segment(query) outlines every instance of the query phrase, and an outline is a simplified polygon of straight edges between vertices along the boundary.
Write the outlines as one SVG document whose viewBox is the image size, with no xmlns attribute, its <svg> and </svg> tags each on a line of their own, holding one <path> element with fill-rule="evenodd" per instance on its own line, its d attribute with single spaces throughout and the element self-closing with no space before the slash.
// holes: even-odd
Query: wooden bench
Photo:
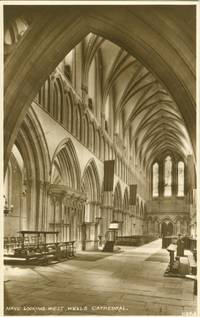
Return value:
<svg viewBox="0 0 200 317">
<path fill-rule="evenodd" d="M 185 275 L 190 273 L 190 270 L 188 257 L 180 256 L 179 259 L 179 272 L 182 276 L 186 276 Z"/>
<path fill-rule="evenodd" d="M 192 253 L 188 253 L 187 256 L 189 264 L 190 272 L 190 274 L 186 274 L 185 277 L 194 281 L 194 286 L 193 291 L 194 295 L 197 295 L 197 263 L 195 259 L 193 254 Z"/>
</svg>

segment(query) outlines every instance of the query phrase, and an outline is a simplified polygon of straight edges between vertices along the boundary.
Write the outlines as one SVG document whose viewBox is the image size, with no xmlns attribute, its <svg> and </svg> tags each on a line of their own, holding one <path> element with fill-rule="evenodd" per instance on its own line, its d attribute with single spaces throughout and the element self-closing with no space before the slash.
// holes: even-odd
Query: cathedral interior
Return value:
<svg viewBox="0 0 200 317">
<path fill-rule="evenodd" d="M 190 274 L 184 263 L 185 257 L 194 262 L 197 236 L 196 211 L 196 29 L 196 7 L 192 5 L 180 6 L 32 6 L 4 6 L 4 224 L 5 288 L 5 315 L 56 314 L 93 314 L 146 315 L 178 315 L 196 312 L 196 294 L 193 288 L 196 273 Z M 185 238 L 185 255 L 178 260 L 182 271 L 192 278 L 168 277 L 164 276 L 173 247 L 178 247 L 179 236 Z M 165 246 L 166 236 L 170 242 Z"/>
</svg>

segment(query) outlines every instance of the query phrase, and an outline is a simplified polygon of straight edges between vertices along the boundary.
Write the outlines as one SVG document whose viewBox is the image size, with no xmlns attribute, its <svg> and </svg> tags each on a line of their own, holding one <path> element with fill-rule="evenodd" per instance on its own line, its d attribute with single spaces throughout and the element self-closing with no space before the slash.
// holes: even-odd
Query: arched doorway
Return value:
<svg viewBox="0 0 200 317">
<path fill-rule="evenodd" d="M 161 229 L 161 235 L 164 236 L 171 236 L 173 233 L 173 226 L 172 222 L 168 221 L 164 221 L 162 224 Z"/>
</svg>

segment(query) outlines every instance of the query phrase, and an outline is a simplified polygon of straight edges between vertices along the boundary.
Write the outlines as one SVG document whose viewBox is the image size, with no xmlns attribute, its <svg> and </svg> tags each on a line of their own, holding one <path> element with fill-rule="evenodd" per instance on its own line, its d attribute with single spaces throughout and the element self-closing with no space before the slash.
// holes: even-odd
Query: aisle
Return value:
<svg viewBox="0 0 200 317">
<path fill-rule="evenodd" d="M 185 279 L 164 277 L 163 274 L 167 266 L 168 258 L 168 252 L 161 249 L 161 241 L 160 239 L 140 247 L 122 247 L 122 252 L 113 254 L 109 253 L 104 254 L 100 252 L 82 252 L 76 259 L 53 265 L 44 267 L 6 267 L 5 272 L 7 299 L 6 306 L 15 306 L 15 310 L 5 311 L 5 315 L 25 315 L 29 314 L 42 315 L 64 315 L 81 314 L 85 315 L 89 314 L 116 315 L 175 315 L 190 314 L 195 311 L 195 305 L 196 297 L 193 296 L 193 282 Z"/>
</svg>

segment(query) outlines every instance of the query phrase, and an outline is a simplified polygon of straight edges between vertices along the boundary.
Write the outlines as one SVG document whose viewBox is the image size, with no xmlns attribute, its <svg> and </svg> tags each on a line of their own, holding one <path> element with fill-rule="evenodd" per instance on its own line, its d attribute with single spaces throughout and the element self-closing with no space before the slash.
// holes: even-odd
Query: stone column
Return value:
<svg viewBox="0 0 200 317">
<path fill-rule="evenodd" d="M 80 199 L 78 200 L 77 209 L 77 248 L 78 250 L 82 250 L 83 248 L 83 231 L 84 215 L 84 201 Z"/>
<path fill-rule="evenodd" d="M 99 224 L 97 219 L 98 219 L 99 210 L 98 202 L 94 201 L 90 201 L 86 203 L 85 208 L 85 224 L 84 222 L 85 238 L 84 249 L 86 250 L 90 250 L 97 249 L 98 247 L 98 226 Z"/>
<path fill-rule="evenodd" d="M 56 205 L 56 198 L 51 192 L 51 195 L 49 195 L 49 208 L 47 217 L 48 227 L 48 231 L 55 231 L 55 221 Z M 50 242 L 54 242 L 54 237 L 52 236 L 47 236 L 47 240 L 48 244 Z"/>
<path fill-rule="evenodd" d="M 46 228 L 46 220 L 47 202 L 47 194 L 49 186 L 49 182 L 38 181 L 37 184 L 37 207 L 38 209 L 36 215 L 37 219 L 36 221 L 38 230 L 45 230 Z"/>
<path fill-rule="evenodd" d="M 27 183 L 25 182 L 23 186 L 22 192 L 20 194 L 20 209 L 19 226 L 19 231 L 24 230 L 28 230 L 28 209 L 29 211 L 28 200 L 29 196 Z"/>
<path fill-rule="evenodd" d="M 64 209 L 63 201 L 66 193 L 64 189 L 54 185 L 50 187 L 48 193 L 50 197 L 51 204 L 51 208 L 52 207 L 49 215 L 47 215 L 47 217 L 49 224 L 48 223 L 49 230 L 55 231 L 59 231 L 58 239 L 61 241 L 63 240 L 64 233 L 63 218 L 63 207 Z M 53 240 L 56 241 L 56 234 Z"/>
<path fill-rule="evenodd" d="M 103 192 L 102 197 L 102 204 L 101 208 L 102 216 L 102 227 L 101 225 L 102 241 L 104 242 L 106 241 L 106 237 L 109 227 L 110 223 L 113 219 L 113 193 L 111 192 Z"/>
<path fill-rule="evenodd" d="M 136 209 L 136 205 L 131 205 L 129 206 L 130 218 L 130 235 L 134 235 L 137 234 L 137 222 Z"/>
<path fill-rule="evenodd" d="M 74 68 L 72 72 L 73 78 L 73 82 L 76 92 L 80 95 L 81 95 L 82 89 L 81 85 L 82 83 L 83 78 L 82 77 L 83 74 L 82 73 L 83 67 L 82 69 L 83 62 L 82 49 L 83 51 L 82 44 L 83 43 L 79 43 L 74 49 L 73 68 Z M 82 95 L 83 97 L 84 99 L 84 95 Z"/>
<path fill-rule="evenodd" d="M 102 219 L 103 221 L 102 217 L 101 208 L 101 204 L 100 202 L 96 202 L 95 209 L 95 225 L 96 223 L 95 230 L 95 241 L 97 245 L 97 249 L 100 244 L 101 247 L 102 238 L 101 229 Z"/>
<path fill-rule="evenodd" d="M 36 205 L 35 204 L 36 199 L 35 195 L 36 195 L 35 187 L 35 183 L 33 179 L 29 178 L 25 181 L 24 185 L 26 186 L 26 191 L 27 205 L 26 203 L 27 211 L 27 229 L 30 230 L 35 230 L 36 219 L 35 214 Z"/>
</svg>

